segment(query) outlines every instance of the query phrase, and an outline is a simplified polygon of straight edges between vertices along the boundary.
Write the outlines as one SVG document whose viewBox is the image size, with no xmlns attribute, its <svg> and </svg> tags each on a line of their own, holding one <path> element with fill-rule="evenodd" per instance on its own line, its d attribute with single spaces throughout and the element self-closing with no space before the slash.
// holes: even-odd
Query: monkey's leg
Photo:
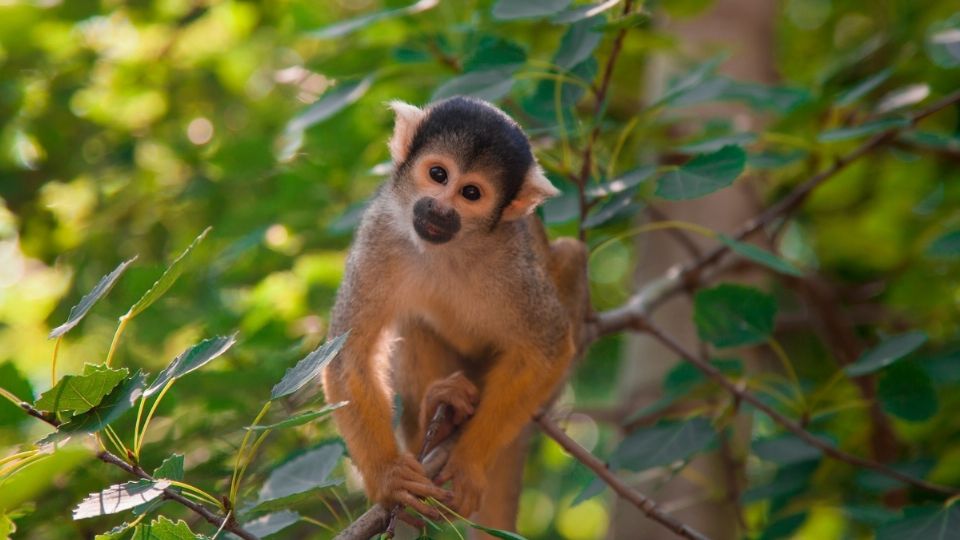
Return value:
<svg viewBox="0 0 960 540">
<path fill-rule="evenodd" d="M 456 353 L 426 325 L 419 321 L 410 321 L 403 324 L 399 330 L 400 339 L 393 352 L 393 386 L 401 399 L 403 408 L 400 422 L 401 432 L 407 450 L 416 456 L 422 444 L 425 425 L 421 423 L 421 418 L 424 414 L 421 410 L 427 390 L 432 384 L 447 377 L 458 368 Z M 432 411 L 425 414 L 431 415 Z"/>
<path fill-rule="evenodd" d="M 522 488 L 523 471 L 531 434 L 531 426 L 528 425 L 510 445 L 501 451 L 494 464 L 488 471 L 488 484 L 485 490 L 479 510 L 474 514 L 474 521 L 482 525 L 508 531 L 515 531 L 519 500 Z M 494 538 L 484 533 L 475 532 L 474 538 L 481 539 Z"/>
</svg>

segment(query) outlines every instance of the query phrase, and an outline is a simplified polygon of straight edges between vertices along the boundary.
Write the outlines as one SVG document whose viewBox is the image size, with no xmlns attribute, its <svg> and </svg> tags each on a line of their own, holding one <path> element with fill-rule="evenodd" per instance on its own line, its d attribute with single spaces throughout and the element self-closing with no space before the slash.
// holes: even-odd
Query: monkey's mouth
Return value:
<svg viewBox="0 0 960 540">
<path fill-rule="evenodd" d="M 452 239 L 458 231 L 459 227 L 452 227 L 439 224 L 427 219 L 419 218 L 415 218 L 413 222 L 414 229 L 419 237 L 431 243 L 438 244 L 446 243 Z"/>
</svg>

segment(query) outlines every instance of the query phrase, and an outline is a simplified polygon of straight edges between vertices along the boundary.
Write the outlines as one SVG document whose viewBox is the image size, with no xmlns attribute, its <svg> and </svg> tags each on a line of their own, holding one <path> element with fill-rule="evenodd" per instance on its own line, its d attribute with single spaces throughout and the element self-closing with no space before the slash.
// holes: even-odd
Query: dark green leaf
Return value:
<svg viewBox="0 0 960 540">
<path fill-rule="evenodd" d="M 718 238 L 721 243 L 728 246 L 731 250 L 744 258 L 769 268 L 773 270 L 790 276 L 801 277 L 804 273 L 791 263 L 772 253 L 753 244 L 738 241 L 724 234 L 719 234 Z"/>
<path fill-rule="evenodd" d="M 296 512 L 284 510 L 263 516 L 243 524 L 245 530 L 258 537 L 265 537 L 276 533 L 294 524 L 300 520 L 300 515 Z"/>
<path fill-rule="evenodd" d="M 523 48 L 514 42 L 495 37 L 485 36 L 480 42 L 476 49 L 464 62 L 463 69 L 467 72 L 479 71 L 506 66 L 516 66 L 526 62 L 526 53 Z"/>
<path fill-rule="evenodd" d="M 759 485 L 751 485 L 749 489 L 742 494 L 741 504 L 748 504 L 764 500 L 786 497 L 801 492 L 809 485 L 814 473 L 819 465 L 819 461 L 805 461 L 794 464 L 779 467 L 771 482 Z"/>
<path fill-rule="evenodd" d="M 364 28 L 376 22 L 409 14 L 414 14 L 431 9 L 439 4 L 439 0 L 421 0 L 413 4 L 403 8 L 394 9 L 377 12 L 335 23 L 308 33 L 307 36 L 322 39 L 340 38 L 356 30 Z"/>
<path fill-rule="evenodd" d="M 130 309 L 125 317 L 132 318 L 145 310 L 164 294 L 165 294 L 183 272 L 190 261 L 195 249 L 211 230 L 211 226 L 202 231 L 193 241 L 173 262 L 163 273 L 157 281 L 152 286 Z"/>
<path fill-rule="evenodd" d="M 808 152 L 801 150 L 783 151 L 782 152 L 770 151 L 764 151 L 749 155 L 748 160 L 749 165 L 756 169 L 777 169 L 783 167 L 799 160 L 807 156 Z"/>
<path fill-rule="evenodd" d="M 337 403 L 328 405 L 316 411 L 306 411 L 298 414 L 279 422 L 272 424 L 247 427 L 245 429 L 253 431 L 263 431 L 269 429 L 279 429 L 292 427 L 302 425 L 317 419 L 328 416 L 331 412 L 346 405 L 349 402 L 344 401 Z"/>
<path fill-rule="evenodd" d="M 526 540 L 526 538 L 516 533 L 484 526 L 472 522 L 468 524 L 474 528 L 485 532 L 493 537 L 508 540 Z"/>
<path fill-rule="evenodd" d="M 120 512 L 148 502 L 162 495 L 165 488 L 169 486 L 169 482 L 162 480 L 158 481 L 139 480 L 121 484 L 113 485 L 100 492 L 91 494 L 78 504 L 73 511 L 73 519 L 77 520 Z"/>
<path fill-rule="evenodd" d="M 884 368 L 911 354 L 922 346 L 927 340 L 926 334 L 921 331 L 913 331 L 889 337 L 872 349 L 864 353 L 854 363 L 843 368 L 850 377 L 856 377 L 868 374 Z"/>
<path fill-rule="evenodd" d="M 507 20 L 530 18 L 539 18 L 553 15 L 563 10 L 570 4 L 571 0 L 498 0 L 493 9 L 493 14 L 496 19 Z"/>
<path fill-rule="evenodd" d="M 938 66 L 946 68 L 955 68 L 960 67 L 960 13 L 956 13 L 951 17 L 944 21 L 931 25 L 925 40 L 927 53 Z"/>
<path fill-rule="evenodd" d="M 686 395 L 697 386 L 708 381 L 707 377 L 695 366 L 687 362 L 680 362 L 665 375 L 662 384 L 664 395 L 678 397 Z M 709 362 L 715 367 L 728 376 L 737 377 L 743 374 L 743 362 L 738 359 L 714 359 Z"/>
<path fill-rule="evenodd" d="M 730 284 L 722 284 L 715 287 L 699 291 L 695 297 L 694 319 L 700 338 L 718 347 L 731 347 L 755 344 L 765 341 L 774 328 L 774 318 L 778 307 L 774 298 L 752 287 Z"/>
<path fill-rule="evenodd" d="M 83 413 L 98 405 L 120 382 L 126 378 L 129 372 L 127 368 L 113 369 L 104 365 L 85 364 L 82 375 L 67 375 L 60 379 L 55 386 L 42 394 L 34 406 L 42 411 L 57 412 L 67 412 L 73 414 Z"/>
<path fill-rule="evenodd" d="M 146 390 L 144 394 L 147 398 L 159 391 L 172 379 L 181 377 L 203 366 L 224 353 L 236 343 L 236 334 L 229 336 L 223 336 L 207 339 L 187 349 L 179 355 L 163 370 Z"/>
<path fill-rule="evenodd" d="M 517 65 L 511 65 L 485 70 L 471 72 L 451 79 L 436 89 L 431 99 L 434 101 L 457 95 L 466 95 L 489 101 L 496 101 L 508 94 L 514 83 L 513 73 L 521 66 Z"/>
<path fill-rule="evenodd" d="M 677 151 L 689 154 L 699 154 L 715 152 L 726 146 L 735 145 L 745 145 L 753 143 L 758 139 L 756 133 L 738 133 L 736 134 L 708 138 L 685 144 L 676 148 Z"/>
<path fill-rule="evenodd" d="M 318 376 L 325 365 L 335 358 L 337 354 L 346 342 L 349 331 L 330 340 L 305 357 L 292 368 L 288 369 L 281 381 L 272 388 L 270 400 L 274 400 L 292 394 L 313 380 Z"/>
<path fill-rule="evenodd" d="M 834 129 L 821 133 L 818 137 L 818 141 L 823 142 L 831 142 L 848 140 L 878 133 L 883 132 L 889 129 L 908 127 L 910 124 L 908 120 L 900 118 L 886 118 L 866 122 L 860 125 L 851 127 Z"/>
<path fill-rule="evenodd" d="M 658 167 L 651 165 L 641 166 L 625 173 L 610 181 L 592 187 L 587 190 L 587 195 L 592 198 L 600 198 L 626 191 L 649 179 L 656 171 Z"/>
<path fill-rule="evenodd" d="M 289 121 L 286 127 L 286 132 L 301 132 L 327 119 L 358 100 L 368 91 L 374 80 L 373 74 L 361 79 L 342 82 L 325 93 L 305 111 Z"/>
<path fill-rule="evenodd" d="M 23 401 L 29 403 L 34 401 L 33 390 L 29 380 L 19 371 L 13 362 L 9 361 L 0 364 L 0 387 L 11 393 Z M 0 426 L 6 426 L 17 425 L 28 418 L 22 409 L 6 400 L 0 398 Z"/>
<path fill-rule="evenodd" d="M 909 485 L 877 471 L 862 469 L 856 472 L 855 479 L 856 489 L 874 494 L 882 494 L 894 490 L 899 490 Z M 935 464 L 931 459 L 915 459 L 911 461 L 890 464 L 891 468 L 905 475 L 918 478 L 925 478 Z"/>
<path fill-rule="evenodd" d="M 296 457 L 273 470 L 259 492 L 257 504 L 284 498 L 294 495 L 338 484 L 340 480 L 330 478 L 330 474 L 343 454 L 343 447 L 338 443 L 332 443 L 317 448 Z"/>
<path fill-rule="evenodd" d="M 550 21 L 556 24 L 567 24 L 572 23 L 598 15 L 608 10 L 618 4 L 622 0 L 606 0 L 598 3 L 572 7 L 555 15 Z"/>
<path fill-rule="evenodd" d="M 756 540 L 779 540 L 789 538 L 794 538 L 793 534 L 806 520 L 808 516 L 807 512 L 801 512 L 792 514 L 769 523 L 763 530 L 763 534 Z"/>
<path fill-rule="evenodd" d="M 175 453 L 164 460 L 153 472 L 154 479 L 166 479 L 178 481 L 182 481 L 184 476 L 184 455 Z"/>
<path fill-rule="evenodd" d="M 670 104 L 675 104 L 692 94 L 699 92 L 707 86 L 707 81 L 715 78 L 716 70 L 725 58 L 722 56 L 715 56 L 709 60 L 698 65 L 689 72 L 673 81 L 655 105 Z M 723 81 L 723 86 L 726 86 L 726 81 Z"/>
<path fill-rule="evenodd" d="M 886 68 L 871 76 L 849 89 L 838 95 L 835 101 L 835 106 L 844 107 L 852 104 L 879 86 L 889 78 L 893 72 L 892 68 Z"/>
<path fill-rule="evenodd" d="M 637 471 L 670 464 L 677 461 L 684 460 L 705 448 L 715 438 L 715 431 L 708 420 L 701 418 L 695 418 L 683 422 L 665 423 L 637 430 L 624 439 L 613 453 L 610 460 L 621 468 Z"/>
<path fill-rule="evenodd" d="M 960 257 L 960 230 L 955 230 L 946 233 L 940 236 L 929 245 L 926 251 L 926 255 L 937 258 L 955 258 Z"/>
<path fill-rule="evenodd" d="M 606 32 L 623 30 L 627 29 L 648 27 L 651 22 L 651 17 L 649 12 L 644 11 L 642 12 L 636 12 L 615 18 L 604 24 L 597 27 L 596 30 Z"/>
<path fill-rule="evenodd" d="M 877 395 L 883 409 L 888 413 L 904 420 L 916 422 L 927 420 L 936 414 L 938 407 L 937 396 L 932 382 L 927 374 L 914 363 L 906 362 L 896 364 L 888 368 L 880 378 L 877 389 Z"/>
<path fill-rule="evenodd" d="M 571 502 L 569 506 L 574 507 L 602 493 L 606 489 L 607 485 L 603 480 L 597 477 L 594 477 L 589 484 L 586 485 Z"/>
<path fill-rule="evenodd" d="M 720 101 L 736 101 L 744 103 L 754 108 L 764 110 L 772 110 L 782 113 L 787 113 L 795 109 L 799 106 L 811 100 L 811 94 L 806 90 L 794 88 L 762 85 L 756 83 L 737 81 L 728 81 L 727 85 L 722 88 L 722 92 L 716 97 Z"/>
<path fill-rule="evenodd" d="M 775 437 L 752 442 L 752 453 L 763 460 L 773 462 L 779 465 L 790 465 L 807 461 L 816 460 L 822 457 L 822 452 L 819 448 L 812 446 L 795 435 L 791 434 L 786 434 Z"/>
<path fill-rule="evenodd" d="M 595 31 L 594 29 L 600 17 L 580 20 L 569 27 L 561 40 L 560 46 L 553 58 L 553 62 L 560 70 L 568 70 L 587 60 L 598 46 L 604 34 Z"/>
<path fill-rule="evenodd" d="M 136 255 L 134 257 L 122 263 L 111 272 L 101 278 L 94 288 L 86 295 L 82 297 L 79 303 L 71 308 L 68 318 L 65 322 L 51 331 L 48 338 L 56 338 L 63 335 L 76 326 L 98 300 L 108 293 L 129 265 L 137 259 Z"/>
<path fill-rule="evenodd" d="M 728 186 L 741 174 L 745 166 L 746 155 L 742 148 L 735 146 L 725 146 L 716 152 L 708 154 L 703 154 L 696 157 L 676 170 L 668 172 L 660 178 L 657 185 L 656 194 L 663 198 L 671 200 L 680 200 L 698 198 Z"/>
<path fill-rule="evenodd" d="M 572 125 L 575 121 L 570 111 L 586 93 L 586 88 L 578 83 L 548 79 L 543 79 L 537 83 L 535 92 L 524 99 L 523 104 L 524 110 L 546 123 L 559 125 L 561 117 L 565 125 Z M 591 57 L 569 70 L 568 75 L 584 81 L 590 81 L 595 77 L 598 66 L 595 58 Z"/>
<path fill-rule="evenodd" d="M 944 506 L 908 507 L 904 512 L 904 516 L 881 527 L 877 532 L 876 540 L 960 540 L 960 506 L 951 505 Z"/>
<path fill-rule="evenodd" d="M 186 522 L 179 520 L 175 523 L 171 520 L 163 516 L 160 516 L 148 524 L 139 524 L 136 528 L 131 540 L 198 540 L 205 537 L 193 533 Z"/>
<path fill-rule="evenodd" d="M 51 443 L 72 435 L 95 433 L 118 418 L 125 412 L 131 408 L 141 396 L 145 381 L 145 375 L 139 371 L 134 375 L 122 382 L 107 395 L 99 404 L 83 414 L 77 415 L 59 426 L 57 431 L 45 437 L 36 444 L 40 445 Z"/>
</svg>

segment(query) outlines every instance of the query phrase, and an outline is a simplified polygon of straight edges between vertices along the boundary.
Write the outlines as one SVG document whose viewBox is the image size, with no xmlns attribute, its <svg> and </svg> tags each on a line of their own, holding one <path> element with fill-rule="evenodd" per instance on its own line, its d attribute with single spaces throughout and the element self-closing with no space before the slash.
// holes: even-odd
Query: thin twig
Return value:
<svg viewBox="0 0 960 540">
<path fill-rule="evenodd" d="M 680 537 L 696 540 L 708 540 L 708 537 L 668 515 L 661 510 L 654 501 L 627 485 L 610 470 L 607 465 L 593 455 L 566 434 L 554 423 L 540 414 L 535 419 L 542 431 L 554 440 L 581 463 L 587 466 L 619 495 L 642 511 L 646 516 L 669 529 Z"/>
</svg>

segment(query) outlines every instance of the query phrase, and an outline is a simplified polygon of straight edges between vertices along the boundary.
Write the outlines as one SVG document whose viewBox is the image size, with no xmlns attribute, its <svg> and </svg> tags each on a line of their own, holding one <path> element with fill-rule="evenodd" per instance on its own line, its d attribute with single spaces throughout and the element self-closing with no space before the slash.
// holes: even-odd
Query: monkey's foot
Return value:
<svg viewBox="0 0 960 540">
<path fill-rule="evenodd" d="M 453 500 L 453 494 L 432 482 L 427 476 L 420 463 L 410 453 L 404 453 L 399 455 L 382 469 L 381 473 L 367 484 L 373 488 L 372 498 L 387 508 L 391 508 L 397 504 L 409 507 L 432 520 L 441 518 L 439 511 L 422 500 L 431 497 L 446 503 Z"/>
<path fill-rule="evenodd" d="M 459 425 L 474 414 L 475 407 L 479 400 L 479 392 L 477 388 L 460 370 L 445 378 L 431 383 L 426 390 L 420 410 L 420 426 L 425 429 L 437 408 L 442 404 L 448 405 L 452 410 L 452 421 L 454 425 Z"/>
<path fill-rule="evenodd" d="M 448 461 L 437 479 L 440 485 L 450 481 L 453 493 L 453 500 L 450 506 L 461 516 L 469 519 L 472 514 L 479 508 L 487 482 L 483 467 L 467 458 L 455 452 Z"/>
</svg>

